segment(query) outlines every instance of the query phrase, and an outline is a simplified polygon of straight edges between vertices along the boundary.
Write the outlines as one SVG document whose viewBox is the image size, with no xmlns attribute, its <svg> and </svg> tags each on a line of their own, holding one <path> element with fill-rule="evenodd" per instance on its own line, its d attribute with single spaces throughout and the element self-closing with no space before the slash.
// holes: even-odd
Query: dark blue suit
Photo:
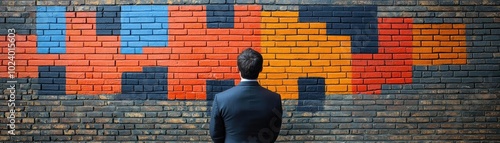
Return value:
<svg viewBox="0 0 500 143">
<path fill-rule="evenodd" d="M 234 143 L 257 142 L 274 142 L 278 136 L 282 121 L 282 107 L 280 95 L 261 87 L 257 81 L 242 81 L 239 85 L 215 95 L 212 107 L 212 111 L 210 123 L 210 134 L 214 143 Z"/>
</svg>

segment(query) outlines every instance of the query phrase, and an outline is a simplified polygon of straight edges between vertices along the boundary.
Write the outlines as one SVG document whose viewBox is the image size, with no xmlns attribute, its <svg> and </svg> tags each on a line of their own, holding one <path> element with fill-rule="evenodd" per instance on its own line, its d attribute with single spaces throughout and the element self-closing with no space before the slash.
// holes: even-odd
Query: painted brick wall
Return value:
<svg viewBox="0 0 500 143">
<path fill-rule="evenodd" d="M 249 46 L 261 52 L 265 61 L 259 81 L 265 87 L 282 95 L 285 110 L 283 128 L 279 140 L 284 142 L 323 141 L 487 141 L 500 140 L 500 46 L 500 2 L 493 0 L 389 0 L 385 1 L 365 0 L 183 0 L 156 1 L 144 0 L 105 0 L 101 1 L 73 0 L 63 1 L 5 0 L 0 2 L 0 37 L 1 54 L 0 81 L 3 99 L 9 99 L 9 81 L 16 81 L 16 136 L 8 136 L 8 126 L 1 126 L 0 141 L 192 141 L 210 141 L 207 130 L 211 101 L 215 94 L 237 85 L 240 81 L 235 61 L 238 53 Z M 14 79 L 10 79 L 8 48 L 10 27 L 16 30 L 15 68 Z M 7 101 L 1 103 L 2 123 L 8 124 L 9 108 Z"/>
</svg>

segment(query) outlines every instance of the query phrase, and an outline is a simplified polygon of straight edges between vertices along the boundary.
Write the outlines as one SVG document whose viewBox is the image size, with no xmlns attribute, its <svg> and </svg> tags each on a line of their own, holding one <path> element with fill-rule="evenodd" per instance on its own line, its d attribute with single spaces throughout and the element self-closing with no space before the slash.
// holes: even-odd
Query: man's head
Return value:
<svg viewBox="0 0 500 143">
<path fill-rule="evenodd" d="M 257 79 L 259 75 L 259 74 L 262 70 L 263 66 L 263 59 L 262 55 L 258 52 L 250 48 L 248 48 L 243 51 L 238 57 L 237 61 L 237 65 L 240 72 L 241 77 L 247 79 Z"/>
</svg>

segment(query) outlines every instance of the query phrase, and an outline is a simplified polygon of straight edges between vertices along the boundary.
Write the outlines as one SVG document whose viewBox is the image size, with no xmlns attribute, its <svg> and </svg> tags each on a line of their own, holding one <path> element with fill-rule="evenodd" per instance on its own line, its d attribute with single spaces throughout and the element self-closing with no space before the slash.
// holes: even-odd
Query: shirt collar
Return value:
<svg viewBox="0 0 500 143">
<path fill-rule="evenodd" d="M 249 79 L 241 78 L 241 82 L 250 81 L 255 81 L 256 82 L 258 80 L 254 79 Z"/>
</svg>

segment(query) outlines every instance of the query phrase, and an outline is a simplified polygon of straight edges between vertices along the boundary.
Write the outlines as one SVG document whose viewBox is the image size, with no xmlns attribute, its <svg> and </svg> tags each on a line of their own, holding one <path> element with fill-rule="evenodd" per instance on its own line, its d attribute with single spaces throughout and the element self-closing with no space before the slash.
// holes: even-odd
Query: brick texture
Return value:
<svg viewBox="0 0 500 143">
<path fill-rule="evenodd" d="M 492 94 L 475 94 L 465 95 L 461 94 L 429 95 L 339 95 L 327 96 L 323 104 L 315 108 L 321 107 L 322 111 L 313 112 L 299 111 L 300 108 L 310 108 L 312 105 L 304 105 L 293 100 L 283 100 L 284 109 L 282 129 L 278 141 L 285 142 L 366 141 L 491 141 L 499 140 L 498 136 L 500 127 L 498 120 L 500 116 L 498 102 L 500 102 L 498 95 Z M 210 142 L 208 133 L 209 117 L 206 106 L 210 101 L 173 101 L 151 100 L 116 100 L 115 96 L 103 95 L 90 98 L 86 95 L 70 96 L 83 99 L 65 98 L 55 95 L 41 95 L 37 96 L 23 95 L 24 100 L 19 101 L 22 107 L 16 108 L 20 114 L 16 115 L 16 136 L 7 136 L 3 126 L 0 138 L 3 142 L 12 141 L 40 142 L 51 141 L 193 141 Z"/>
<path fill-rule="evenodd" d="M 500 2 L 496 0 L 407 0 L 403 1 L 357 0 L 98 0 L 72 0 L 64 1 L 42 0 L 2 0 L 0 4 L 0 88 L 3 92 L 2 99 L 9 99 L 11 85 L 15 81 L 16 109 L 16 136 L 7 136 L 7 130 L 1 130 L 0 141 L 38 142 L 65 141 L 209 141 L 208 124 L 211 101 L 216 94 L 240 83 L 235 57 L 249 46 L 263 54 L 264 68 L 258 80 L 266 88 L 281 94 L 285 109 L 283 129 L 279 140 L 283 142 L 330 141 L 498 141 L 500 80 L 500 18 L 498 14 Z M 11 28 L 15 29 L 15 68 L 9 61 L 9 46 L 12 38 L 8 35 Z M 10 109 L 5 101 L 0 109 L 5 113 L 1 116 L 6 120 Z"/>
</svg>

